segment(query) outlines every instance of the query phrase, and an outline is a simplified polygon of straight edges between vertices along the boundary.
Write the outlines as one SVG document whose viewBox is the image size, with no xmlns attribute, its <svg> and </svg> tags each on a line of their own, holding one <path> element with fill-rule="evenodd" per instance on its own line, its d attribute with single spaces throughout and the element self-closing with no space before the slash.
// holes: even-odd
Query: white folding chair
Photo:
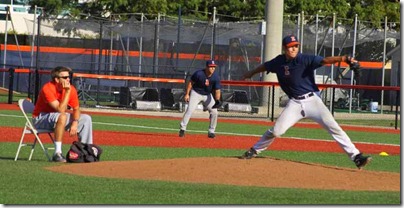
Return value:
<svg viewBox="0 0 404 208">
<path fill-rule="evenodd" d="M 26 114 L 32 114 L 32 113 L 34 109 L 34 104 L 30 101 L 26 99 L 20 99 L 18 102 L 20 109 L 24 116 L 26 120 L 25 124 L 17 151 L 15 158 L 15 161 L 17 161 L 21 148 L 22 147 L 26 146 L 30 146 L 31 147 L 31 151 L 28 160 L 30 161 L 34 152 L 36 143 L 38 142 L 49 161 L 53 159 L 49 156 L 48 151 L 50 149 L 54 149 L 54 147 L 45 147 L 42 142 L 39 136 L 41 134 L 48 134 L 53 144 L 55 143 L 53 136 L 52 137 L 53 130 L 43 129 L 36 129 L 32 123 L 32 122 L 31 118 Z M 24 140 L 26 135 L 29 135 L 27 134 L 31 134 L 35 136 L 33 143 L 29 143 L 25 141 Z"/>
</svg>

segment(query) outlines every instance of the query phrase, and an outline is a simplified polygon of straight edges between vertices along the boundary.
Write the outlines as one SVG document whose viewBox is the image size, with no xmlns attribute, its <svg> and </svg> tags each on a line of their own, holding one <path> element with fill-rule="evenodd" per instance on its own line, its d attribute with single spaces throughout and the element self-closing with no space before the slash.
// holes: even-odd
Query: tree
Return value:
<svg viewBox="0 0 404 208">
<path fill-rule="evenodd" d="M 205 20 L 208 18 L 208 14 L 204 13 L 205 9 L 204 8 L 203 0 L 175 0 L 173 1 L 169 1 L 168 6 L 168 10 L 167 14 L 175 16 L 178 15 L 178 10 L 181 6 L 181 14 L 186 17 L 188 17 L 194 19 L 201 19 Z"/>
<path fill-rule="evenodd" d="M 365 1 L 361 0 L 285 0 L 284 2 L 285 6 L 284 10 L 286 14 L 297 14 L 303 11 L 307 14 L 311 14 L 312 15 L 317 14 L 327 16 L 332 16 L 335 12 L 338 18 L 345 18 L 354 19 L 356 14 L 358 14 L 358 18 L 362 21 L 369 21 L 371 26 L 379 28 L 382 27 L 380 23 L 384 22 L 384 17 L 387 16 L 390 22 L 400 22 L 400 7 L 399 3 L 393 2 L 389 0 L 369 0 Z"/>
<path fill-rule="evenodd" d="M 36 6 L 44 8 L 44 14 L 42 15 L 48 16 L 54 14 L 58 14 L 61 12 L 63 5 L 63 4 L 62 0 L 33 0 L 29 2 L 31 6 Z"/>
<path fill-rule="evenodd" d="M 126 10 L 130 13 L 141 13 L 150 14 L 167 13 L 168 11 L 167 1 L 165 0 L 127 0 L 130 2 L 129 3 Z"/>
<path fill-rule="evenodd" d="M 137 13 L 154 14 L 161 13 L 176 16 L 180 6 L 182 11 L 182 15 L 186 17 L 206 20 L 210 17 L 214 7 L 216 7 L 218 15 L 222 21 L 234 21 L 254 19 L 264 19 L 265 5 L 267 0 L 169 0 L 98 0 L 79 5 L 77 1 L 63 0 L 31 0 L 30 5 L 36 5 L 45 8 L 46 15 L 58 15 L 61 11 L 69 9 L 72 15 L 79 15 L 86 14 L 87 16 L 106 17 L 110 14 L 125 13 Z M 361 21 L 369 21 L 373 27 L 381 28 L 386 15 L 389 22 L 400 22 L 400 5 L 397 1 L 387 0 L 288 0 L 284 0 L 284 14 L 298 14 L 303 11 L 309 15 L 313 15 L 317 14 L 325 16 L 332 16 L 335 12 L 338 18 L 343 18 L 354 19 L 356 13 Z"/>
</svg>

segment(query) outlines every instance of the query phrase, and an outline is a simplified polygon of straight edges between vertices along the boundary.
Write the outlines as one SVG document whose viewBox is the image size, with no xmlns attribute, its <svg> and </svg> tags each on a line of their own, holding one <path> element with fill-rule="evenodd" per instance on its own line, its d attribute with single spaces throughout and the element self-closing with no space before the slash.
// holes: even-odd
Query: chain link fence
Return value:
<svg viewBox="0 0 404 208">
<path fill-rule="evenodd" d="M 204 68 L 206 59 L 215 59 L 218 64 L 217 70 L 222 80 L 239 80 L 243 73 L 253 69 L 263 62 L 264 37 L 261 31 L 263 21 L 239 22 L 202 21 L 162 15 L 128 14 L 113 15 L 110 20 L 90 19 L 85 20 L 67 19 L 47 19 L 39 18 L 38 22 L 26 19 L 25 23 L 30 30 L 37 33 L 26 36 L 26 45 L 20 45 L 11 39 L 3 45 L 0 58 L 3 62 L 3 68 L 28 68 L 32 70 L 49 70 L 60 65 L 69 66 L 77 73 L 179 79 L 187 80 L 195 70 Z M 357 60 L 369 62 L 379 62 L 390 59 L 385 55 L 400 45 L 400 31 L 395 30 L 400 27 L 400 23 L 387 22 L 386 31 L 369 27 L 370 23 L 365 21 L 322 16 L 297 14 L 284 16 L 283 35 L 296 34 L 300 39 L 302 52 L 324 56 L 348 54 L 354 53 Z M 87 78 L 73 79 L 77 86 L 98 104 L 102 102 L 115 103 L 122 87 L 154 88 L 158 90 L 165 89 L 184 89 L 186 85 L 170 83 Z M 349 84 L 351 78 L 349 73 L 341 74 L 343 69 L 325 66 L 316 71 L 318 83 L 328 83 Z M 19 74 L 14 88 L 19 92 L 34 96 L 36 77 L 30 74 Z M 223 89 L 228 92 L 246 91 L 250 101 L 260 103 L 262 87 L 240 87 L 226 84 Z M 364 83 L 358 84 L 380 85 L 381 73 L 371 73 L 372 70 L 366 70 Z M 348 93 L 344 91 L 340 93 L 343 98 L 359 96 L 362 100 L 373 96 L 376 101 L 378 95 L 363 96 L 367 93 Z M 6 88 L 9 84 L 8 73 L 2 72 L 1 86 Z M 38 85 L 42 86 L 50 77 L 41 73 Z M 386 80 L 397 75 L 388 73 Z M 253 80 L 257 81 L 263 78 L 257 75 Z M 383 46 L 386 42 L 386 53 Z M 399 82 L 395 81 L 395 85 L 399 86 Z M 282 101 L 283 95 L 278 97 Z"/>
</svg>

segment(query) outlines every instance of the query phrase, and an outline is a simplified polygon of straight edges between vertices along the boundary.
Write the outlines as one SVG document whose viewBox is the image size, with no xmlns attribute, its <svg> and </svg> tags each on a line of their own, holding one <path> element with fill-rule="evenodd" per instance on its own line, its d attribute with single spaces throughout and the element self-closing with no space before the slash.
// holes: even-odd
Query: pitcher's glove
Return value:
<svg viewBox="0 0 404 208">
<path fill-rule="evenodd" d="M 360 70 L 360 65 L 358 61 L 353 62 L 351 61 L 352 57 L 347 55 L 345 58 L 346 58 L 346 63 L 349 65 L 350 69 L 354 71 L 354 75 L 357 80 L 361 75 Z"/>
<path fill-rule="evenodd" d="M 219 100 L 216 100 L 214 106 L 213 104 L 212 109 L 216 108 L 220 108 L 222 104 L 223 103 Z"/>
</svg>

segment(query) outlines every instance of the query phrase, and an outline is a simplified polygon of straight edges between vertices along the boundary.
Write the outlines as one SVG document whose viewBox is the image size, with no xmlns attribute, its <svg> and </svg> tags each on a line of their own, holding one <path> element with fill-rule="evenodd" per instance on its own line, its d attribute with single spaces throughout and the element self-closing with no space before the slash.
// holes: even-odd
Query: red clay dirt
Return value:
<svg viewBox="0 0 404 208">
<path fill-rule="evenodd" d="M 224 184 L 245 186 L 280 187 L 317 189 L 387 191 L 400 191 L 400 173 L 379 172 L 336 167 L 282 160 L 267 157 L 248 160 L 243 160 L 233 157 L 213 157 L 211 158 L 185 158 L 162 160 L 130 161 L 104 161 L 96 163 L 68 164 L 48 168 L 53 171 L 59 171 L 72 174 L 96 176 L 100 177 L 174 181 L 192 183 Z M 250 136 L 237 136 L 217 135 L 217 139 L 211 140 L 204 134 L 189 134 L 184 138 L 179 138 L 177 133 L 151 133 L 100 131 L 94 131 L 95 143 L 101 145 L 158 147 L 177 147 L 231 149 L 240 149 L 240 155 L 255 143 L 258 138 Z M 342 150 L 335 141 L 326 141 L 306 140 L 290 138 L 278 138 L 271 146 L 271 150 L 330 152 L 342 153 Z M 377 154 L 383 151 L 393 155 L 400 155 L 400 147 L 392 145 L 382 145 L 355 143 L 359 150 L 367 154 Z M 22 128 L 8 127 L 1 127 L 0 132 L 0 142 L 18 142 L 21 135 Z M 232 122 L 236 123 L 247 122 L 271 126 L 268 122 L 227 119 L 220 119 L 220 122 Z M 65 134 L 64 145 L 69 144 L 75 139 Z M 113 114 L 113 116 L 132 117 L 139 117 L 139 115 L 129 115 Z M 360 131 L 367 131 L 372 128 L 361 127 L 353 130 Z M 19 109 L 14 105 L 0 105 L 1 110 L 5 106 L 13 106 L 9 109 Z M 300 127 L 309 128 L 316 128 L 314 124 Z M 399 134 L 398 130 L 389 132 L 395 134 Z M 367 178 L 367 180 L 357 180 L 357 178 Z M 163 119 L 177 119 L 175 118 L 163 117 Z M 92 115 L 101 113 L 87 112 Z M 383 128 L 377 131 L 386 132 Z"/>
</svg>

